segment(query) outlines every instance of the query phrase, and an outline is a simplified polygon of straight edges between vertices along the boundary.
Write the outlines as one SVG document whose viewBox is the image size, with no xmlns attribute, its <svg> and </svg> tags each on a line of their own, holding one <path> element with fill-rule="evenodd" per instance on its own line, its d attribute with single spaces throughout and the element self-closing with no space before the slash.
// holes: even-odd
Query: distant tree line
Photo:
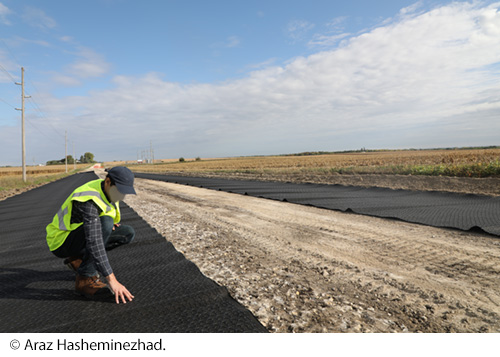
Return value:
<svg viewBox="0 0 500 357">
<path fill-rule="evenodd" d="M 403 149 L 367 149 L 364 147 L 360 149 L 356 150 L 332 151 L 323 151 L 303 152 L 299 153 L 276 155 L 279 156 L 304 156 L 327 155 L 332 154 L 353 153 L 376 152 L 381 152 L 404 151 L 422 151 L 445 150 L 468 150 L 491 149 L 496 149 L 500 148 L 500 146 L 478 146 L 476 147 L 455 147 L 435 148 L 431 148 L 419 149 L 415 148 Z"/>
<path fill-rule="evenodd" d="M 59 160 L 51 160 L 46 162 L 46 165 L 56 165 L 65 164 L 67 158 L 68 165 L 69 164 L 74 164 L 76 159 L 71 156 L 73 155 L 67 155 L 67 157 Z M 94 163 L 94 154 L 90 153 L 91 152 L 86 152 L 84 155 L 80 156 L 80 160 L 77 160 L 77 163 Z"/>
</svg>

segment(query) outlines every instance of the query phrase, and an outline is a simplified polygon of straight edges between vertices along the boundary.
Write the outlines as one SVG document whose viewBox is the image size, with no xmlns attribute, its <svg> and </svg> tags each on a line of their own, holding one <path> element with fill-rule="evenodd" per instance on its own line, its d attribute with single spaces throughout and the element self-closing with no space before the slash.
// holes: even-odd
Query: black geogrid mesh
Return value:
<svg viewBox="0 0 500 357">
<path fill-rule="evenodd" d="M 405 221 L 439 227 L 454 228 L 464 230 L 479 228 L 493 235 L 500 236 L 500 197 L 493 197 L 480 195 L 402 190 L 395 190 L 384 188 L 368 188 L 338 185 L 300 184 L 243 180 L 230 180 L 214 178 L 202 178 L 141 173 L 135 173 L 135 177 L 158 180 L 259 197 L 341 211 L 351 211 L 356 213 L 379 217 L 399 219 Z"/>
<path fill-rule="evenodd" d="M 122 203 L 122 223 L 132 225 L 136 231 L 135 243 L 108 252 L 110 261 L 118 278 L 136 296 L 133 302 L 117 305 L 112 301 L 88 301 L 74 293 L 74 274 L 62 265 L 62 260 L 50 254 L 45 242 L 45 228 L 66 198 L 75 188 L 88 181 L 96 178 L 95 173 L 74 175 L 0 202 L 0 332 L 266 332 L 265 328 L 258 322 L 252 314 L 229 296 L 226 289 L 204 276 L 194 264 L 188 260 L 131 209 Z"/>
</svg>

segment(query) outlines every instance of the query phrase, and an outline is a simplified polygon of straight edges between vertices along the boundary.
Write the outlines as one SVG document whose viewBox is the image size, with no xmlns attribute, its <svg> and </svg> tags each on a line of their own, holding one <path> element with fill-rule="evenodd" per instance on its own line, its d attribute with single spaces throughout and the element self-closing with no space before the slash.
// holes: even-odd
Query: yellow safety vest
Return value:
<svg viewBox="0 0 500 357">
<path fill-rule="evenodd" d="M 54 217 L 52 222 L 46 227 L 47 235 L 47 241 L 50 251 L 54 251 L 62 245 L 70 233 L 82 225 L 84 223 L 71 223 L 71 218 L 73 206 L 73 201 L 85 202 L 91 200 L 97 204 L 101 211 L 100 216 L 108 216 L 112 217 L 115 224 L 119 223 L 121 217 L 118 202 L 114 204 L 108 201 L 101 187 L 102 179 L 98 179 L 89 182 L 75 189 L 71 195 L 66 199 L 61 208 Z"/>
</svg>

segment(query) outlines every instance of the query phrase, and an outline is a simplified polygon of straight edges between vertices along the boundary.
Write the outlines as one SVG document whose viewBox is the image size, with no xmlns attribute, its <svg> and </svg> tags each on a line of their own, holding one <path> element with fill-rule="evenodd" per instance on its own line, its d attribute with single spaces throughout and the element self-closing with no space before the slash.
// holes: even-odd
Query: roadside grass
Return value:
<svg viewBox="0 0 500 357">
<path fill-rule="evenodd" d="M 15 175 L 3 177 L 0 176 L 0 191 L 8 191 L 12 190 L 30 188 L 43 184 L 49 183 L 71 175 L 83 170 L 84 169 L 75 169 L 77 170 L 72 170 L 67 173 L 44 174 L 40 175 L 28 175 L 26 183 L 22 179 L 22 175 Z"/>
<path fill-rule="evenodd" d="M 343 168 L 332 168 L 331 172 L 342 174 L 381 174 L 404 175 L 442 176 L 457 177 L 469 177 L 480 178 L 496 176 L 500 176 L 500 161 L 496 160 L 491 162 L 468 164 L 447 164 L 425 165 L 401 165 L 370 167 L 357 167 L 355 166 Z"/>
</svg>

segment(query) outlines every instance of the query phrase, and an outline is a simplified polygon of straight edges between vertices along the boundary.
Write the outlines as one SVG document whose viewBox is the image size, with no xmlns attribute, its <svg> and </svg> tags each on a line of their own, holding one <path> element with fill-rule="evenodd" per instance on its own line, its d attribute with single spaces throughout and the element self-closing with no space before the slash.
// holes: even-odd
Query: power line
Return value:
<svg viewBox="0 0 500 357">
<path fill-rule="evenodd" d="M 6 104 L 15 109 L 15 106 L 12 105 L 1 98 L 0 97 L 0 101 L 1 101 Z"/>
<path fill-rule="evenodd" d="M 15 85 L 16 81 L 14 77 L 0 64 L 0 68 L 11 80 Z"/>
<path fill-rule="evenodd" d="M 3 39 L 0 39 L 0 40 L 3 44 L 7 50 L 10 56 L 18 66 L 19 67 L 21 67 L 21 65 L 19 65 L 19 62 L 12 52 Z M 16 80 L 13 75 L 11 75 L 9 71 L 7 71 L 0 63 L 0 68 L 11 80 L 15 85 L 16 81 Z"/>
<path fill-rule="evenodd" d="M 47 118 L 34 98 L 25 95 L 24 68 L 21 68 L 22 72 L 21 83 L 17 83 L 15 77 L 0 63 L 0 73 L 2 72 L 15 84 L 21 85 L 22 89 L 22 109 L 17 109 L 17 108 L 1 98 L 0 100 L 14 109 L 22 111 L 22 145 L 23 151 L 22 155 L 23 163 L 23 180 L 26 181 L 25 164 L 25 136 L 24 123 L 25 119 L 32 126 L 42 134 L 50 140 L 54 140 L 49 137 L 49 136 L 30 120 L 27 118 L 25 118 L 25 109 L 24 105 L 25 99 L 29 99 L 29 103 L 31 103 L 33 108 L 38 114 L 40 118 L 45 119 L 43 124 L 48 124 L 52 129 L 52 131 L 61 137 L 65 137 L 65 144 L 66 142 L 66 136 L 63 136 L 51 123 Z M 22 67 L 16 57 L 11 50 L 4 40 L 0 38 L 0 42 L 3 44 L 12 60 L 20 66 L 18 67 Z M 29 82 L 38 95 L 40 93 L 35 86 L 30 80 Z M 41 98 L 41 95 L 38 96 Z"/>
<path fill-rule="evenodd" d="M 40 128 L 35 125 L 34 124 L 32 121 L 27 118 L 26 117 L 26 121 L 34 128 L 39 132 L 49 139 L 50 140 L 52 140 L 52 138 L 47 134 L 41 130 L 40 129 Z"/>
<path fill-rule="evenodd" d="M 14 54 L 10 48 L 3 39 L 0 38 L 0 40 L 6 49 L 11 59 L 21 67 L 19 64 L 19 62 Z M 40 117 L 47 119 L 40 108 L 40 107 L 37 103 L 34 98 L 30 97 L 28 98 L 33 102 L 34 108 L 40 115 Z M 16 85 L 16 81 L 13 75 L 11 75 L 9 71 L 7 71 L 0 63 L 0 68 L 11 80 Z M 59 136 L 64 137 L 61 133 L 56 130 L 48 120 L 47 122 L 52 128 Z M 37 93 L 39 93 L 39 92 L 31 80 L 28 80 L 29 84 L 34 88 Z M 1 101 L 7 104 L 15 109 L 15 107 L 8 103 L 4 100 L 0 98 Z"/>
<path fill-rule="evenodd" d="M 48 119 L 42 111 L 40 107 L 33 97 L 31 100 L 33 102 L 35 110 L 38 111 L 38 112 L 42 118 L 47 119 Z M 50 123 L 51 122 L 47 120 L 47 124 L 52 127 L 52 129 L 61 137 L 65 137 Z M 29 84 L 32 86 L 36 93 L 40 94 L 40 93 L 32 81 L 29 80 Z M 41 95 L 39 97 L 41 101 L 42 99 L 42 104 L 44 104 Z M 44 106 L 47 107 L 47 105 Z"/>
<path fill-rule="evenodd" d="M 25 86 L 24 75 L 22 75 L 22 83 L 16 83 L 16 77 L 11 74 L 1 63 L 0 65 L 0 73 L 2 72 L 15 84 L 22 84 L 22 105 L 22 127 L 23 135 L 22 133 L 23 159 L 23 180 L 25 180 L 25 162 L 24 123 L 25 119 L 33 127 L 50 140 L 54 140 L 48 136 L 53 132 L 65 140 L 66 144 L 67 137 L 59 132 L 53 125 L 41 109 L 35 98 L 25 95 Z M 39 126 L 24 116 L 25 112 L 24 103 L 25 99 L 29 100 L 28 102 L 42 120 L 43 118 L 42 127 L 47 130 L 47 125 L 50 126 L 51 130 L 49 128 L 49 135 L 46 132 L 41 130 Z M 21 67 L 18 60 L 10 48 L 2 38 L 0 38 L 0 42 L 2 43 L 11 59 Z M 38 97 L 41 101 L 42 97 L 32 81 L 28 81 L 38 95 Z M 0 100 L 16 110 L 17 108 L 0 97 Z M 22 68 L 22 74 L 24 74 L 24 68 Z"/>
<path fill-rule="evenodd" d="M 46 116 L 42 111 L 40 107 L 33 97 L 29 97 L 30 101 L 33 105 L 33 107 L 38 113 L 41 118 L 46 119 L 46 123 L 49 125 L 56 134 L 63 138 L 65 136 L 59 132 L 51 123 Z M 0 40 L 4 46 L 7 50 L 9 55 L 13 61 L 17 63 L 20 67 L 19 62 L 14 54 L 10 48 L 3 39 L 0 38 Z M 13 75 L 11 75 L 0 63 L 0 68 L 11 80 L 16 85 L 16 81 Z M 28 79 L 28 83 L 32 86 L 36 93 L 40 94 L 40 93 L 32 81 Z M 4 100 L 0 98 L 1 101 L 7 104 L 15 109 L 16 107 L 8 103 Z"/>
<path fill-rule="evenodd" d="M 28 98 L 28 102 L 34 102 L 30 104 L 35 104 L 34 109 L 37 113 L 42 119 L 44 118 L 44 114 L 43 113 L 38 106 L 34 100 L 32 96 L 31 96 Z M 53 136 L 52 139 L 47 133 L 43 131 L 29 119 L 27 117 L 26 119 L 29 124 L 45 136 L 50 140 L 53 140 Z M 50 122 L 47 122 L 52 128 L 55 133 L 59 135 L 61 134 L 51 126 L 53 125 L 50 124 Z"/>
<path fill-rule="evenodd" d="M 14 61 L 15 63 L 16 61 L 17 66 L 21 67 L 19 62 L 13 53 L 10 49 L 9 47 L 3 39 L 0 39 L 0 40 L 3 44 L 9 53 L 9 54 Z"/>
<path fill-rule="evenodd" d="M 42 111 L 37 103 L 32 96 L 30 99 L 29 97 L 29 102 L 34 105 L 33 106 L 34 110 L 37 111 L 41 118 L 46 120 L 45 123 L 49 125 L 55 133 L 59 135 L 60 137 L 64 137 L 51 123 Z"/>
</svg>

